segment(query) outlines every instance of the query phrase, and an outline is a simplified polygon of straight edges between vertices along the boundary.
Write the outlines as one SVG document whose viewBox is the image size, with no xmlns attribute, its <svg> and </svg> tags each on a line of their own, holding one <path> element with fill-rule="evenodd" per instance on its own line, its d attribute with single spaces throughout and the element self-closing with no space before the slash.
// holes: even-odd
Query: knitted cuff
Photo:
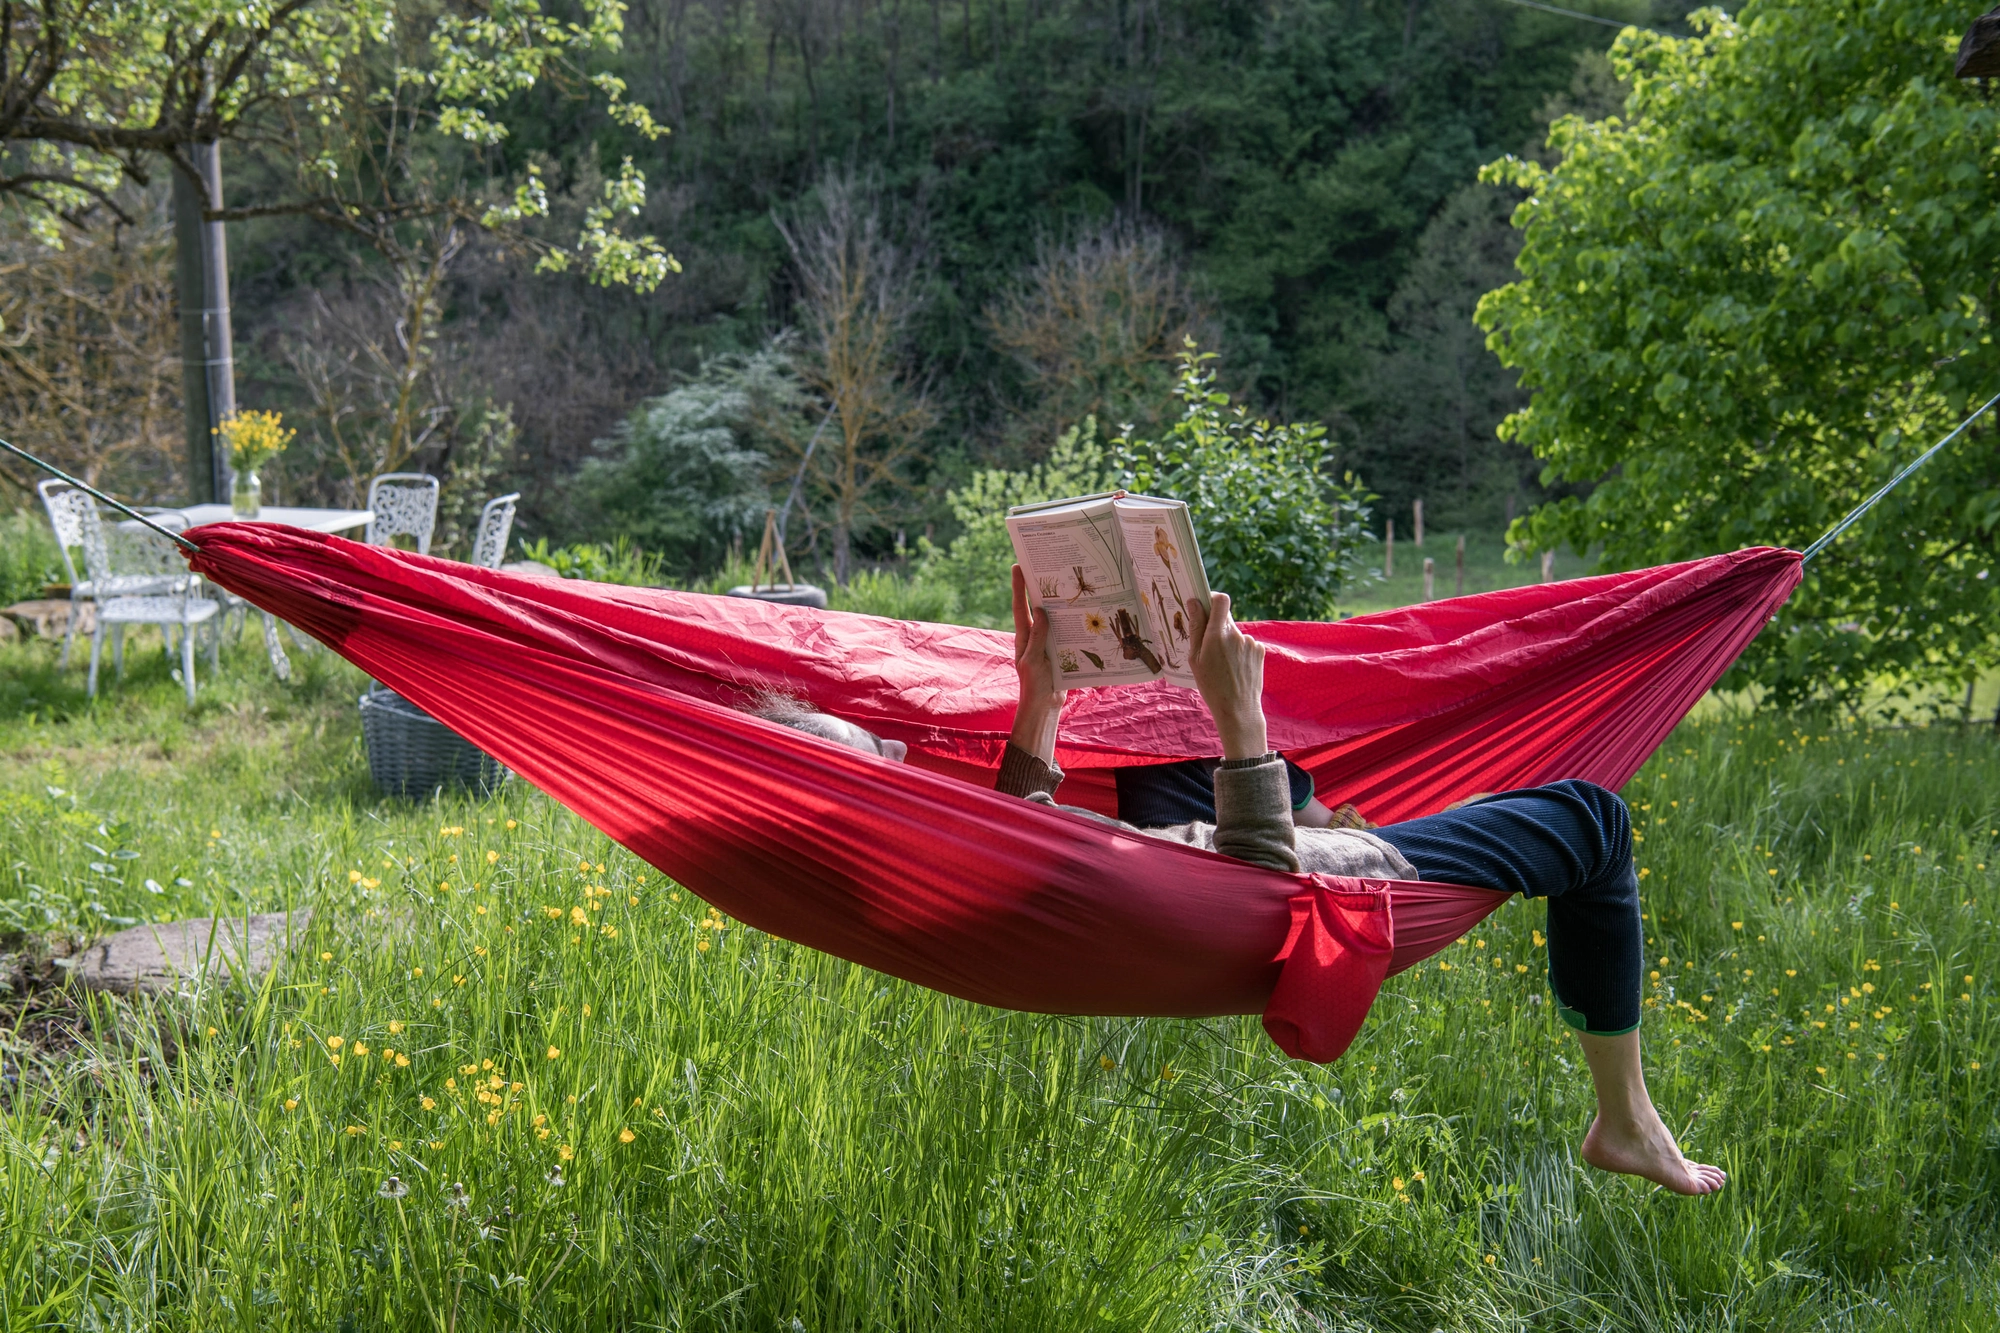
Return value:
<svg viewBox="0 0 2000 1333">
<path fill-rule="evenodd" d="M 1035 794 L 1052 795 L 1064 777 L 1062 770 L 1008 741 L 994 788 L 1000 794 L 1024 798 Z"/>
</svg>

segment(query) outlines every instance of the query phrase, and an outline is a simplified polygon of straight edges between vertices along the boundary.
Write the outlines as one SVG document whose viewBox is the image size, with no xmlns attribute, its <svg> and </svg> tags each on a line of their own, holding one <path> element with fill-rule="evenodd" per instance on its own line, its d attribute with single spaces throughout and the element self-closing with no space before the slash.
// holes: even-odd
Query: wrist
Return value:
<svg viewBox="0 0 2000 1333">
<path fill-rule="evenodd" d="M 1014 745 L 1053 765 L 1056 740 L 1064 698 L 1060 694 L 1053 697 L 1022 700 L 1019 704 L 1010 738 Z"/>
<path fill-rule="evenodd" d="M 1238 760 L 1260 758 L 1269 753 L 1267 726 L 1259 709 L 1256 716 L 1216 716 L 1216 722 L 1224 760 Z"/>
</svg>

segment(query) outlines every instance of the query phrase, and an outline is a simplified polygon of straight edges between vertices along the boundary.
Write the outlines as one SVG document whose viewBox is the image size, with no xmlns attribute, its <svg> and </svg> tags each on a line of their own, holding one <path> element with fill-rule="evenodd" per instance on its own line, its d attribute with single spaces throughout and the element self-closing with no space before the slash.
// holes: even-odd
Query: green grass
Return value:
<svg viewBox="0 0 2000 1333">
<path fill-rule="evenodd" d="M 1251 1019 L 1199 1022 L 1077 1020 L 1004 1013 L 946 999 L 723 921 L 561 809 L 516 784 L 490 802 L 384 803 L 368 791 L 354 705 L 361 678 L 325 653 L 299 654 L 295 684 L 278 687 L 248 641 L 187 710 L 156 647 L 133 649 L 131 676 L 92 705 L 43 643 L 0 651 L 0 913 L 27 954 L 135 921 L 313 906 L 308 943 L 268 981 L 150 1002 L 71 1001 L 62 990 L 22 989 L 0 1001 L 0 1327 L 223 1329 L 1451 1329 L 1988 1329 L 2000 1304 L 2000 1121 L 1996 1121 L 2000 749 L 1986 730 L 1843 730 L 1782 716 L 1724 716 L 1682 728 L 1633 784 L 1649 929 L 1648 1077 L 1688 1149 L 1733 1173 L 1721 1197 L 1691 1202 L 1581 1168 L 1573 1156 L 1592 1105 L 1578 1050 L 1546 1003 L 1537 906 L 1512 903 L 1462 945 L 1389 984 L 1356 1047 L 1330 1069 L 1283 1060 Z"/>
</svg>

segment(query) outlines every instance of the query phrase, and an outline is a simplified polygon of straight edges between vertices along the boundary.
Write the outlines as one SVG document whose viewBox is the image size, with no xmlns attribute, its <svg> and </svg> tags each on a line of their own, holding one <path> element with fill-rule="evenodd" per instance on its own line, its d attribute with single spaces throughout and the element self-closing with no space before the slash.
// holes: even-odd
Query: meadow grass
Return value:
<svg viewBox="0 0 2000 1333">
<path fill-rule="evenodd" d="M 7 999 L 0 1119 L 0 1327 L 223 1329 L 1648 1329 L 1987 1329 L 2000 1302 L 1994 882 L 2000 871 L 2000 748 L 1986 729 L 1868 729 L 1719 709 L 1681 728 L 1632 784 L 1648 929 L 1647 1073 L 1687 1150 L 1731 1171 L 1722 1195 L 1695 1202 L 1581 1168 L 1574 1154 L 1592 1107 L 1579 1053 L 1546 1000 L 1540 905 L 1513 902 L 1459 946 L 1389 983 L 1354 1049 L 1327 1069 L 1284 1060 L 1251 1018 L 1200 1022 L 1085 1020 L 1001 1012 L 941 997 L 731 923 L 520 783 L 488 801 L 384 802 L 368 788 L 354 704 L 361 677 L 320 651 L 282 688 L 246 643 L 187 710 L 159 652 L 133 649 L 129 679 L 91 704 L 45 643 L 0 650 L 0 915 L 26 956 L 142 920 L 312 907 L 305 944 L 271 977 L 155 1000 L 79 999 L 21 978 Z"/>
</svg>

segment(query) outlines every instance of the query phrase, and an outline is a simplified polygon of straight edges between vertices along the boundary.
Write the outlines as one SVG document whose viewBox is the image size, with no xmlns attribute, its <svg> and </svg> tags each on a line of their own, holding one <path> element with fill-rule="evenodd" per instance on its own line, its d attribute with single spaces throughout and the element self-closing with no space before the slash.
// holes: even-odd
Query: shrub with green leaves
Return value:
<svg viewBox="0 0 2000 1333">
<path fill-rule="evenodd" d="M 1010 570 L 1015 557 L 1005 522 L 1009 507 L 1109 490 L 1113 484 L 1111 467 L 1094 416 L 1061 435 L 1042 464 L 1020 471 L 992 469 L 978 472 L 946 497 L 962 530 L 946 550 L 924 541 L 919 572 L 925 581 L 956 590 L 958 611 L 966 621 L 996 626 L 1011 616 Z"/>
<path fill-rule="evenodd" d="M 46 521 L 40 513 L 25 509 L 0 517 L 0 607 L 39 597 L 45 585 L 61 578 L 61 555 Z"/>
<path fill-rule="evenodd" d="M 710 570 L 726 559 L 732 541 L 754 540 L 772 501 L 765 479 L 771 465 L 771 433 L 796 417 L 806 391 L 778 354 L 767 351 L 745 358 L 725 358 L 704 367 L 698 378 L 662 396 L 644 401 L 599 446 L 605 455 L 588 461 L 578 476 L 578 492 L 599 507 L 614 529 L 653 549 L 672 569 Z"/>
<path fill-rule="evenodd" d="M 642 549 L 627 536 L 621 535 L 608 544 L 579 544 L 552 548 L 545 538 L 522 547 L 522 558 L 545 565 L 563 577 L 640 587 L 660 586 L 662 579 L 662 562 L 659 557 Z"/>
<path fill-rule="evenodd" d="M 1232 405 L 1205 365 L 1215 354 L 1201 353 L 1191 338 L 1184 347 L 1175 393 L 1186 406 L 1180 419 L 1158 442 L 1120 436 L 1113 443 L 1119 485 L 1188 503 L 1211 587 L 1229 593 L 1241 618 L 1316 619 L 1328 616 L 1339 593 L 1366 577 L 1372 536 L 1365 526 L 1372 497 L 1351 474 L 1335 482 L 1325 426 L 1306 423 L 1274 424 Z"/>
</svg>

